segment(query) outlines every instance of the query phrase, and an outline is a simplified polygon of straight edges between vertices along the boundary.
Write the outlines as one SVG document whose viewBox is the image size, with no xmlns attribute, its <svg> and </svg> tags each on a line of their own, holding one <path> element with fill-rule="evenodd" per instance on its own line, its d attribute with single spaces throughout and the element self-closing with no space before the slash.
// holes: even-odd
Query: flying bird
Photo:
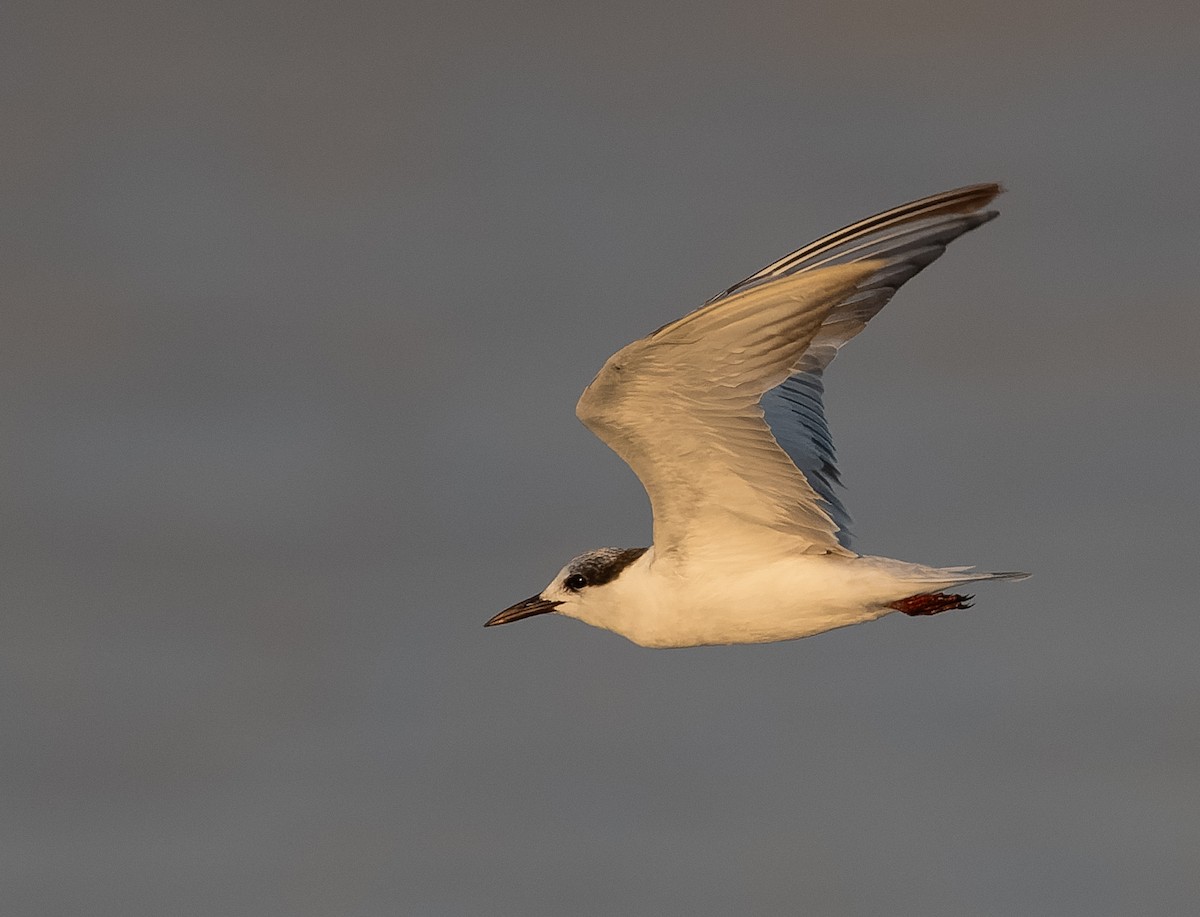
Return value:
<svg viewBox="0 0 1200 917">
<path fill-rule="evenodd" d="M 823 374 L 839 350 L 878 313 L 902 284 L 937 259 L 951 241 L 998 216 L 986 207 L 1002 189 L 990 182 L 943 192 L 866 218 L 795 251 L 726 289 L 704 305 L 612 355 L 587 387 L 575 408 L 579 419 L 633 469 L 649 496 L 653 513 L 653 544 L 648 547 L 595 549 L 572 559 L 541 592 L 493 616 L 484 626 L 495 626 L 547 613 L 564 615 L 615 632 L 644 647 L 677 647 L 791 640 L 882 617 L 894 611 L 922 616 L 970 606 L 973 596 L 944 591 L 972 582 L 1026 578 L 1021 572 L 972 572 L 972 567 L 934 567 L 853 552 L 848 514 L 836 489 L 840 484 L 823 405 Z"/>
</svg>

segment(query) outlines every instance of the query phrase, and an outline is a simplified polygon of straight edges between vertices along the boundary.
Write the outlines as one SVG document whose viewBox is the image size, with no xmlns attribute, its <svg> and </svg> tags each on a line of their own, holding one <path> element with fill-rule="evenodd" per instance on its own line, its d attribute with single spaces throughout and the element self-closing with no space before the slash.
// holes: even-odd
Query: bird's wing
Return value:
<svg viewBox="0 0 1200 917">
<path fill-rule="evenodd" d="M 798 552 L 852 554 L 840 539 L 847 516 L 833 491 L 837 473 L 821 401 L 821 373 L 843 343 L 854 336 L 904 282 L 938 257 L 950 240 L 996 215 L 976 212 L 1000 191 L 997 185 L 982 185 L 939 194 L 864 220 L 809 245 L 746 278 L 699 309 L 613 354 L 583 394 L 576 409 L 581 420 L 633 468 L 653 503 L 655 554 L 714 560 L 740 553 Z"/>
<path fill-rule="evenodd" d="M 823 372 L 841 347 L 864 328 L 867 322 L 881 310 L 901 284 L 940 256 L 951 241 L 997 216 L 997 212 L 981 210 L 1002 190 L 995 184 L 982 184 L 957 189 L 915 201 L 844 228 L 788 255 L 739 283 L 710 302 L 775 278 L 834 264 L 842 264 L 877 257 L 905 267 L 881 279 L 880 283 L 836 306 L 825 319 L 792 376 L 763 395 L 760 404 L 773 435 L 819 496 L 823 506 L 837 527 L 837 538 L 842 547 L 851 547 L 850 517 L 837 492 L 841 484 L 836 465 L 836 453 L 824 414 L 823 401 Z"/>
</svg>

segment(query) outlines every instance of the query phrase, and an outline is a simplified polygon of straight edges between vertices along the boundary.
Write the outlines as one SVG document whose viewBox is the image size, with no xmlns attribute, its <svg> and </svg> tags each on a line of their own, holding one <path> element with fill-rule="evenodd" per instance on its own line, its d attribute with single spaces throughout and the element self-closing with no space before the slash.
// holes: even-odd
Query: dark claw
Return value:
<svg viewBox="0 0 1200 917">
<path fill-rule="evenodd" d="M 911 616 L 924 616 L 936 614 L 949 610 L 962 609 L 973 607 L 974 595 L 966 595 L 939 593 L 922 593 L 891 603 L 889 607 Z"/>
</svg>

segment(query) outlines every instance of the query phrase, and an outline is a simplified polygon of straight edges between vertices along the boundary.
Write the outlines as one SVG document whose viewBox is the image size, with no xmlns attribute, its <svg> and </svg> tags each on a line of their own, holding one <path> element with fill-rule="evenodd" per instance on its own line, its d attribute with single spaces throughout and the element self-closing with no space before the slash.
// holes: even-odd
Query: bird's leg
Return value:
<svg viewBox="0 0 1200 917">
<path fill-rule="evenodd" d="M 949 610 L 971 608 L 973 595 L 939 593 L 918 594 L 889 604 L 888 607 L 911 616 L 920 616 L 937 614 Z"/>
</svg>

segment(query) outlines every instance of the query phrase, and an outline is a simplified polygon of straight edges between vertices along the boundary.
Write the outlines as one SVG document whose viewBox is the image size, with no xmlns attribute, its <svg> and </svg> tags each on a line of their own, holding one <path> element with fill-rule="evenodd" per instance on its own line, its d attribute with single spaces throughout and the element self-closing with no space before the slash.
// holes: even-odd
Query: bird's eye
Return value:
<svg viewBox="0 0 1200 917">
<path fill-rule="evenodd" d="M 567 577 L 564 582 L 564 586 L 571 591 L 578 591 L 587 586 L 587 579 L 581 574 L 576 573 Z"/>
</svg>

